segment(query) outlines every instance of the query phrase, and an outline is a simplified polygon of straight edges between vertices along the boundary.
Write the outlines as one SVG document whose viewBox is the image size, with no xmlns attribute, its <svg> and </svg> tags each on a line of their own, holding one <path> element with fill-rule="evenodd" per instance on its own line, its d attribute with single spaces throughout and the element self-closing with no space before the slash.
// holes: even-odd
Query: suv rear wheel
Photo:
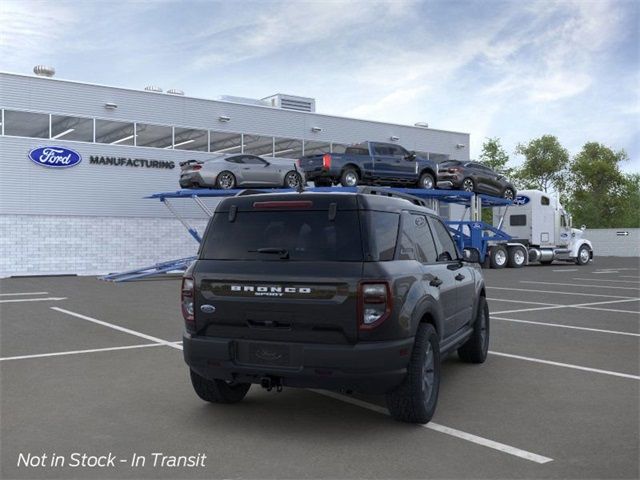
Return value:
<svg viewBox="0 0 640 480">
<path fill-rule="evenodd" d="M 438 397 L 441 370 L 440 365 L 440 356 L 438 336 L 433 326 L 422 322 L 418 328 L 410 361 L 407 370 L 407 374 L 402 384 L 386 395 L 387 406 L 393 418 L 404 422 L 425 424 L 430 421 L 435 411 Z"/>
<path fill-rule="evenodd" d="M 229 383 L 223 380 L 216 379 L 212 380 L 207 379 L 201 376 L 192 370 L 190 370 L 190 375 L 192 384 L 195 391 L 200 398 L 208 402 L 217 403 L 224 403 L 228 404 L 240 402 L 246 395 L 252 384 L 246 383 Z"/>
<path fill-rule="evenodd" d="M 485 297 L 481 296 L 479 300 L 477 314 L 471 337 L 457 350 L 458 354 L 461 360 L 468 363 L 483 363 L 486 359 L 488 350 L 490 327 L 488 306 Z"/>
</svg>

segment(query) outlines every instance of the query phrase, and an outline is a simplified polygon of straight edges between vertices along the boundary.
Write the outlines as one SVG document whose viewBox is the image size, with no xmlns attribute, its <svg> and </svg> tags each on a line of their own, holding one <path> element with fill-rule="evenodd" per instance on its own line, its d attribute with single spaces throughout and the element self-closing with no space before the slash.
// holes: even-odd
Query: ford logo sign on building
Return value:
<svg viewBox="0 0 640 480">
<path fill-rule="evenodd" d="M 39 147 L 30 151 L 28 155 L 29 159 L 38 165 L 53 168 L 67 168 L 72 167 L 80 163 L 82 159 L 81 155 L 73 150 L 62 147 L 56 147 L 48 146 L 46 147 Z"/>
</svg>

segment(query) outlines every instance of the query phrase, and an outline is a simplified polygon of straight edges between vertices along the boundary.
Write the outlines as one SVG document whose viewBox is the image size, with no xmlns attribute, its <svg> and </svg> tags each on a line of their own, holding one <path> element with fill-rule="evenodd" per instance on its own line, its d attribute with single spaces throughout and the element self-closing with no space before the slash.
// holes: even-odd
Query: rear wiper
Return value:
<svg viewBox="0 0 640 480">
<path fill-rule="evenodd" d="M 249 250 L 249 252 L 254 253 L 275 254 L 280 255 L 281 260 L 282 259 L 290 259 L 288 250 L 283 248 L 271 247 L 267 247 L 269 248 L 260 248 L 256 250 Z"/>
</svg>

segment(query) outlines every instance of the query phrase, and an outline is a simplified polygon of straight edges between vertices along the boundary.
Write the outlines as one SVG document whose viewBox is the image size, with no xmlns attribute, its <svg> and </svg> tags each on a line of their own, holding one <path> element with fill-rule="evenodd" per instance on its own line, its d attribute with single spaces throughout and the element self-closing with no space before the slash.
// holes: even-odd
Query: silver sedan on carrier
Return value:
<svg viewBox="0 0 640 480">
<path fill-rule="evenodd" d="M 235 154 L 231 155 L 221 155 L 207 161 L 191 160 L 180 163 L 181 170 L 180 183 L 181 188 L 208 188 L 231 189 L 238 187 L 282 187 L 295 189 L 304 184 L 305 180 L 303 172 L 296 169 L 296 160 L 283 158 L 263 157 L 247 154 Z"/>
</svg>

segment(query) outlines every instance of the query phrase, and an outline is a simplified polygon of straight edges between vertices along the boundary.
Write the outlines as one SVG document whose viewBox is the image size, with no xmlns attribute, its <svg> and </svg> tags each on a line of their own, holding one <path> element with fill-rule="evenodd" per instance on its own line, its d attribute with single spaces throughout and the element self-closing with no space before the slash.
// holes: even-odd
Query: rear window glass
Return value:
<svg viewBox="0 0 640 480">
<path fill-rule="evenodd" d="M 238 211 L 233 222 L 229 221 L 229 214 L 225 212 L 216 213 L 212 219 L 204 239 L 200 258 L 214 260 L 282 260 L 282 255 L 272 250 L 285 250 L 288 254 L 288 261 L 362 261 L 363 257 L 359 218 L 357 211 L 338 211 L 334 221 L 330 221 L 328 211 L 296 211 L 244 212 Z M 272 249 L 270 253 L 263 249 Z M 262 248 L 262 253 L 257 251 Z"/>
<path fill-rule="evenodd" d="M 376 261 L 384 261 L 393 260 L 398 236 L 399 218 L 399 214 L 389 212 L 369 211 L 362 211 L 362 218 L 368 233 L 368 256 L 367 260 Z"/>
</svg>

